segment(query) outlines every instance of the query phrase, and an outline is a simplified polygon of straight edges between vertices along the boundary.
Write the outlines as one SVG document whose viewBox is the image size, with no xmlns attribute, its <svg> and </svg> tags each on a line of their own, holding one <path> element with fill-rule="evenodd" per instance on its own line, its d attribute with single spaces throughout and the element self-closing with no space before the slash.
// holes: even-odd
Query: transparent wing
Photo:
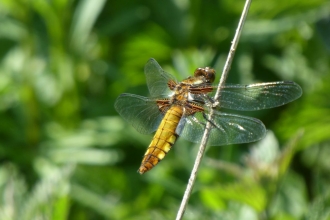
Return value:
<svg viewBox="0 0 330 220">
<path fill-rule="evenodd" d="M 138 131 L 143 134 L 148 134 L 154 132 L 157 128 L 161 121 L 164 115 L 160 112 L 156 103 L 156 99 L 148 98 L 132 94 L 127 94 L 123 93 L 117 98 L 115 102 L 115 108 L 118 113 Z"/>
<path fill-rule="evenodd" d="M 147 63 L 144 70 L 145 72 L 146 79 L 148 88 L 151 96 L 154 97 L 167 95 L 172 92 L 171 91 L 167 85 L 168 81 L 173 80 L 174 82 L 178 82 L 177 81 L 174 76 L 170 75 L 170 74 L 165 72 L 160 66 L 155 59 L 151 58 Z"/>
<path fill-rule="evenodd" d="M 212 126 L 208 142 L 208 145 L 213 146 L 227 145 L 230 144 L 247 143 L 259 140 L 265 136 L 266 132 L 266 128 L 260 120 L 254 118 L 243 116 L 218 112 L 216 112 L 212 121 Z M 183 138 L 189 141 L 196 143 L 200 143 L 205 129 L 205 125 L 207 121 L 204 117 L 202 113 L 198 112 L 193 116 L 189 116 L 181 119 L 179 126 L 176 132 Z"/>
<path fill-rule="evenodd" d="M 283 81 L 279 82 L 261 83 L 247 85 L 241 85 L 227 84 L 223 87 L 221 91 L 220 102 L 220 108 L 224 108 L 231 109 L 249 111 L 271 108 L 283 105 L 292 101 L 298 98 L 302 95 L 302 91 L 301 87 L 297 84 L 293 82 L 287 81 Z"/>
</svg>

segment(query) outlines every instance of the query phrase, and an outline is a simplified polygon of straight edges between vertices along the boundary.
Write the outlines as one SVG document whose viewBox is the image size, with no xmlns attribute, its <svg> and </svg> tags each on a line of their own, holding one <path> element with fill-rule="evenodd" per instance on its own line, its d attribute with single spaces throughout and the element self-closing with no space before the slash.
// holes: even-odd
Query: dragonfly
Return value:
<svg viewBox="0 0 330 220">
<path fill-rule="evenodd" d="M 141 175 L 150 170 L 162 160 L 172 147 L 179 136 L 193 143 L 200 143 L 204 132 L 206 123 L 210 121 L 211 127 L 210 134 L 208 140 L 208 145 L 213 146 L 219 146 L 231 144 L 247 143 L 257 141 L 263 138 L 266 133 L 266 129 L 263 123 L 258 119 L 241 115 L 226 113 L 219 110 L 223 108 L 244 111 L 251 111 L 271 108 L 283 105 L 299 98 L 302 94 L 302 90 L 300 86 L 294 82 L 290 81 L 284 81 L 250 84 L 251 85 L 227 84 L 221 88 L 218 100 L 213 99 L 217 87 L 212 85 L 215 78 L 215 70 L 208 67 L 196 69 L 193 76 L 188 77 L 180 82 L 172 75 L 164 71 L 155 59 L 151 58 L 145 66 L 144 70 L 150 97 L 145 97 L 133 94 L 123 93 L 115 100 L 115 108 L 118 113 L 139 132 L 143 134 L 150 134 L 155 132 L 154 136 L 144 155 L 141 165 L 138 170 Z M 209 120 L 209 113 L 213 107 L 213 118 Z M 217 100 L 218 106 L 214 107 Z"/>
</svg>

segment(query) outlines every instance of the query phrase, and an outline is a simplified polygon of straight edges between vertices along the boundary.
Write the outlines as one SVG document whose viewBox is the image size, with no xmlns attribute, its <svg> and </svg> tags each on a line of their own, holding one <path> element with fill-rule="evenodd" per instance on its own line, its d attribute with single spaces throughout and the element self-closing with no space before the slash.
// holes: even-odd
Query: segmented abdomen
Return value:
<svg viewBox="0 0 330 220">
<path fill-rule="evenodd" d="M 172 106 L 166 113 L 157 130 L 150 145 L 149 146 L 145 154 L 140 167 L 138 171 L 142 174 L 148 171 L 158 164 L 158 162 L 162 160 L 173 145 L 177 139 L 177 135 L 175 131 L 183 113 L 182 106 Z"/>
</svg>

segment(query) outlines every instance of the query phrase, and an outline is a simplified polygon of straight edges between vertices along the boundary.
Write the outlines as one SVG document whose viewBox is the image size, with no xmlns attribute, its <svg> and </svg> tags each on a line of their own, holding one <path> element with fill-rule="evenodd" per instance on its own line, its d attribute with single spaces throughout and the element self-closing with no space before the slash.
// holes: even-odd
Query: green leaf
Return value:
<svg viewBox="0 0 330 220">
<path fill-rule="evenodd" d="M 232 200 L 237 201 L 250 206 L 258 212 L 264 211 L 267 202 L 266 193 L 263 188 L 259 186 L 254 182 L 239 182 L 235 183 L 226 185 L 221 185 L 216 187 L 208 188 L 201 190 L 202 194 L 206 193 L 208 195 L 212 194 L 216 198 L 226 200 Z M 219 207 L 223 206 L 222 202 L 220 202 Z"/>
</svg>

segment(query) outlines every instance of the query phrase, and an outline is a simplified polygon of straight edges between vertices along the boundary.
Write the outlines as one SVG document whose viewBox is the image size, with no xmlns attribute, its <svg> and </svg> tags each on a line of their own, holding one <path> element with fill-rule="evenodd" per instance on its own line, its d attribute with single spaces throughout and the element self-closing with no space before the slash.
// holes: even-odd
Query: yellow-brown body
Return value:
<svg viewBox="0 0 330 220">
<path fill-rule="evenodd" d="M 183 114 L 183 110 L 182 106 L 177 105 L 173 105 L 166 113 L 157 130 L 150 145 L 149 146 L 145 154 L 140 167 L 138 171 L 142 174 L 148 171 L 158 164 L 158 162 L 162 160 L 171 148 L 175 142 L 177 138 L 177 134 L 175 132 L 181 118 Z"/>
</svg>

